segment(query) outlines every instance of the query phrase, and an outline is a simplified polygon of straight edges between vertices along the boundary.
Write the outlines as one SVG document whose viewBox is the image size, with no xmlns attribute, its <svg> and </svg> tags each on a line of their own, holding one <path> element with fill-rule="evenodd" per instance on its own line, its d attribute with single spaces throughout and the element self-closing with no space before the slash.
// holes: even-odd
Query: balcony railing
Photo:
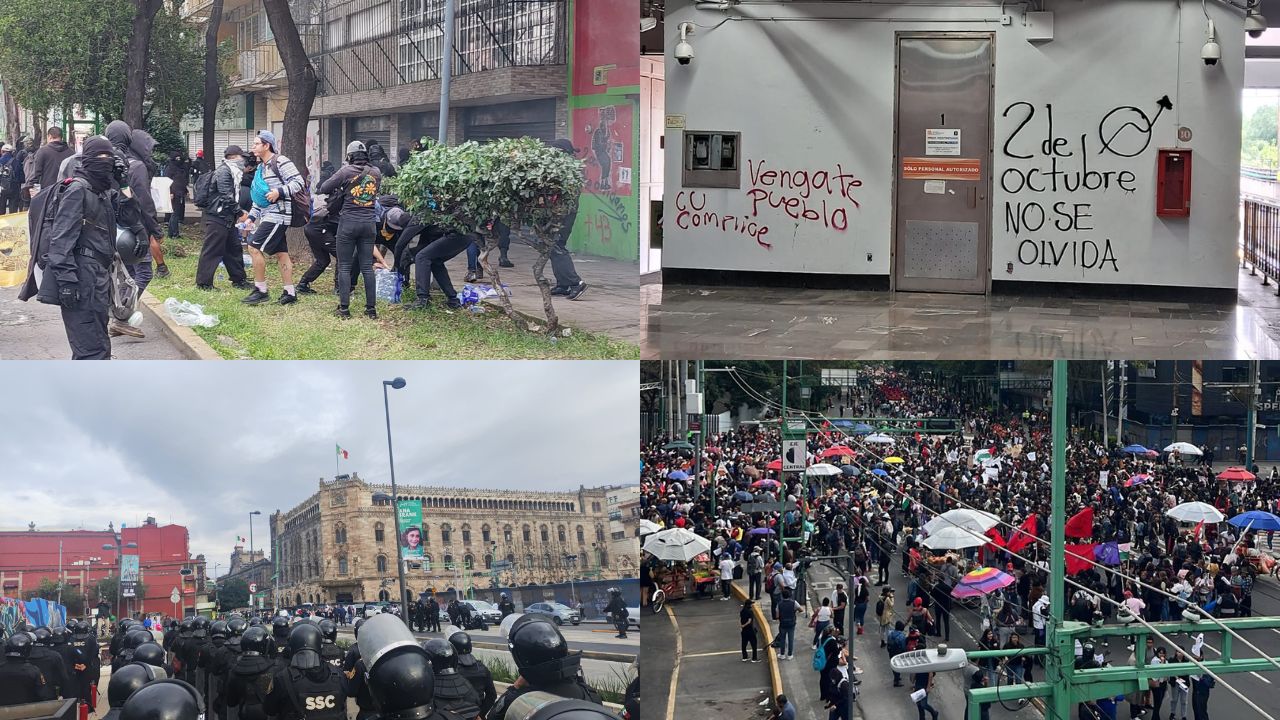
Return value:
<svg viewBox="0 0 1280 720">
<path fill-rule="evenodd" d="M 443 42 L 443 7 L 439 0 L 398 0 L 381 21 L 357 21 L 356 14 L 335 19 L 331 15 L 324 35 L 325 47 L 312 55 L 320 80 L 319 95 L 333 95 L 386 88 L 440 77 Z M 567 58 L 567 21 L 565 0 L 461 0 L 455 18 L 453 77 L 506 67 L 564 65 Z M 350 39 L 352 31 L 361 36 L 357 42 Z"/>
<path fill-rule="evenodd" d="M 1280 289 L 1280 202 L 1274 199 L 1242 194 L 1243 216 L 1241 242 L 1241 269 L 1249 269 L 1251 276 L 1261 275 L 1262 284 L 1267 285 L 1274 281 Z"/>
</svg>

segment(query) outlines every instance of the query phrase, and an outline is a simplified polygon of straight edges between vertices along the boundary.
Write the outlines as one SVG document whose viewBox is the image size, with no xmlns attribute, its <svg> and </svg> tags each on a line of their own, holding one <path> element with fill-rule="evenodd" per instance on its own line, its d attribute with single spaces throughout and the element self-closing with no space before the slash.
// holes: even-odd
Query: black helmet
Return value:
<svg viewBox="0 0 1280 720">
<path fill-rule="evenodd" d="M 621 590 L 617 587 L 610 587 L 608 590 L 608 594 L 612 596 L 621 596 Z"/>
<path fill-rule="evenodd" d="M 203 638 L 208 637 L 211 621 L 206 617 L 202 616 L 193 617 L 193 636 L 197 638 Z"/>
<path fill-rule="evenodd" d="M 254 626 L 245 630 L 240 640 L 241 651 L 247 654 L 256 654 L 265 655 L 269 653 L 272 647 L 272 638 L 262 626 Z"/>
<path fill-rule="evenodd" d="M 15 632 L 8 637 L 5 643 L 4 653 L 6 657 L 25 658 L 29 658 L 31 649 L 35 642 L 33 636 L 25 632 Z"/>
<path fill-rule="evenodd" d="M 357 618 L 352 624 L 354 636 L 358 638 L 359 634 L 360 628 L 364 621 L 364 618 Z"/>
<path fill-rule="evenodd" d="M 129 663 L 116 670 L 111 674 L 108 687 L 108 698 L 109 706 L 113 708 L 121 708 L 133 693 L 148 683 L 156 679 L 154 671 L 146 665 L 135 663 Z"/>
<path fill-rule="evenodd" d="M 76 621 L 70 625 L 73 635 L 78 636 L 91 634 L 92 628 L 88 621 L 82 619 Z"/>
<path fill-rule="evenodd" d="M 221 638 L 225 639 L 229 634 L 227 622 L 219 620 L 210 624 L 210 637 L 215 638 Z"/>
<path fill-rule="evenodd" d="M 164 667 L 166 656 L 165 651 L 162 646 L 154 642 L 145 642 L 137 647 L 134 651 L 132 657 L 133 661 L 147 664 L 158 667 Z"/>
<path fill-rule="evenodd" d="M 318 667 L 321 662 L 320 653 L 323 637 L 319 628 L 311 623 L 299 623 L 293 627 L 289 634 L 285 654 L 290 660 L 290 666 L 302 669 L 308 669 Z"/>
<path fill-rule="evenodd" d="M 526 693 L 512 700 L 507 710 L 507 716 L 525 718 L 529 720 L 618 720 L 619 716 L 603 706 L 584 700 L 560 698 L 547 692 L 535 691 Z"/>
<path fill-rule="evenodd" d="M 140 261 L 139 252 L 140 245 L 138 237 L 132 229 L 118 226 L 116 236 L 116 251 L 124 264 L 134 264 Z"/>
<path fill-rule="evenodd" d="M 233 617 L 225 623 L 229 636 L 233 637 L 240 636 L 245 631 L 248 626 L 247 621 L 242 617 Z"/>
<path fill-rule="evenodd" d="M 524 670 L 552 661 L 563 659 L 569 654 L 568 646 L 559 629 L 548 619 L 531 615 L 523 615 L 511 627 L 508 639 L 508 647 L 519 669 Z"/>
<path fill-rule="evenodd" d="M 284 639 L 289 637 L 290 633 L 290 627 L 289 618 L 282 616 L 277 616 L 272 621 L 272 632 L 274 636 L 279 639 Z"/>
<path fill-rule="evenodd" d="M 368 675 L 367 682 L 370 693 L 377 705 L 386 713 L 390 714 L 431 705 L 434 697 L 434 676 L 431 662 L 425 650 L 415 644 L 396 649 L 379 659 Z"/>
<path fill-rule="evenodd" d="M 194 618 L 188 617 L 182 620 L 180 624 L 180 633 L 190 635 L 194 628 Z"/>
<path fill-rule="evenodd" d="M 66 644 L 69 639 L 69 632 L 68 627 L 59 625 L 61 626 L 56 626 L 51 629 L 51 640 L 53 644 Z"/>
<path fill-rule="evenodd" d="M 458 655 L 471 655 L 473 650 L 471 637 L 467 632 L 461 631 L 457 631 L 448 636 L 448 640 L 453 646 Z"/>
<path fill-rule="evenodd" d="M 173 679 L 166 679 L 149 683 L 129 697 L 120 716 L 121 720 L 196 720 L 204 716 L 205 710 L 203 701 L 194 687 L 184 681 Z"/>
<path fill-rule="evenodd" d="M 457 652 L 451 642 L 440 638 L 433 638 L 423 642 L 422 646 L 429 656 L 434 671 L 438 674 L 447 670 L 456 670 L 458 663 L 458 657 Z"/>
<path fill-rule="evenodd" d="M 510 599 L 508 593 L 504 592 L 503 591 L 500 595 L 501 599 L 506 600 Z"/>
<path fill-rule="evenodd" d="M 248 621 L 248 627 L 255 627 L 263 625 L 263 621 L 261 617 L 254 615 Z"/>
<path fill-rule="evenodd" d="M 122 645 L 124 649 L 131 649 L 135 650 L 143 644 L 154 641 L 154 636 L 148 631 L 140 629 L 136 629 L 130 631 L 125 637 Z"/>
<path fill-rule="evenodd" d="M 139 624 L 137 621 L 131 618 L 127 618 L 120 620 L 117 626 L 117 632 L 121 634 L 125 633 L 133 626 Z"/>
<path fill-rule="evenodd" d="M 34 634 L 37 646 L 48 646 L 52 644 L 51 642 L 52 632 L 47 626 L 40 626 L 35 629 Z"/>
<path fill-rule="evenodd" d="M 323 638 L 326 642 L 336 642 L 337 632 L 337 625 L 332 620 L 324 619 L 318 624 L 321 631 Z"/>
</svg>

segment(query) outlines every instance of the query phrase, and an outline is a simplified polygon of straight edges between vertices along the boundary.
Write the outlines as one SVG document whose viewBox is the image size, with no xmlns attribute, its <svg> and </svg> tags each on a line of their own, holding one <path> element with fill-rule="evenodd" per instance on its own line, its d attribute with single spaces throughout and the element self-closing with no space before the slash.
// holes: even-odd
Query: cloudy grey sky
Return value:
<svg viewBox="0 0 1280 720">
<path fill-rule="evenodd" d="M 0 456 L 3 460 L 0 530 L 23 529 L 33 520 L 40 529 L 104 529 L 109 521 L 134 525 L 149 515 L 190 528 L 192 554 L 205 553 L 211 574 L 214 561 L 226 564 L 237 535 L 248 537 L 248 511 L 259 508 L 264 514 L 253 523 L 257 548 L 269 537 L 266 515 L 293 507 L 317 489 L 319 477 L 334 475 L 335 443 L 351 454 L 340 468 L 377 482 L 390 482 L 381 380 L 403 376 L 408 386 L 390 393 L 397 482 L 406 484 L 558 490 L 637 481 L 638 363 L 569 361 L 457 362 L 274 362 L 133 362 L 99 363 L 11 362 L 2 364 L 7 409 L 0 421 Z"/>
</svg>

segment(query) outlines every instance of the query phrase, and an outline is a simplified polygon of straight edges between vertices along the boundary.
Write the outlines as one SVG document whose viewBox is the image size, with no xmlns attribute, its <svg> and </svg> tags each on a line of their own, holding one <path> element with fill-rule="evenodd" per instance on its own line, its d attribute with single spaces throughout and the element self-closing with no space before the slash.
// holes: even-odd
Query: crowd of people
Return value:
<svg viewBox="0 0 1280 720">
<path fill-rule="evenodd" d="M 969 396 L 944 382 L 908 375 L 892 367 L 861 371 L 857 384 L 829 402 L 858 416 L 880 416 L 890 438 L 847 435 L 816 415 L 807 440 L 810 461 L 844 465 L 839 476 L 784 477 L 779 471 L 782 440 L 777 431 L 751 426 L 709 435 L 702 450 L 703 466 L 693 468 L 694 454 L 661 436 L 642 446 L 642 513 L 661 528 L 683 527 L 711 541 L 710 562 L 726 584 L 736 577 L 747 580 L 748 605 L 768 595 L 778 660 L 794 659 L 798 619 L 809 615 L 815 661 L 820 692 L 832 718 L 849 717 L 845 683 L 860 684 L 849 658 L 855 641 L 862 659 L 882 658 L 950 639 L 961 603 L 951 595 L 964 572 L 986 566 L 1009 573 L 1012 583 L 963 608 L 974 613 L 979 636 L 970 649 L 1011 649 L 1044 643 L 1050 602 L 1063 602 L 1069 619 L 1106 623 L 1125 610 L 1150 622 L 1180 618 L 1183 609 L 1195 605 L 1222 618 L 1250 615 L 1257 579 L 1270 562 L 1271 533 L 1213 523 L 1181 523 L 1164 513 L 1180 503 L 1197 500 L 1215 506 L 1228 518 L 1248 510 L 1277 511 L 1280 482 L 1276 472 L 1245 483 L 1218 482 L 1212 467 L 1193 457 L 1132 455 L 1108 446 L 1081 430 L 1073 433 L 1067 452 L 1068 518 L 1051 518 L 1051 423 L 1046 412 L 993 406 L 989 399 Z M 1191 671 L 1129 698 L 1134 718 L 1147 711 L 1162 719 L 1168 696 L 1170 717 L 1206 720 L 1211 676 Z M 936 515 L 955 508 L 981 509 L 1002 521 L 978 546 L 943 552 L 925 548 L 923 526 Z M 850 554 L 856 569 L 852 585 L 814 602 L 806 589 L 808 557 Z M 1031 679 L 1035 663 L 1017 657 L 1004 661 L 984 660 L 970 671 L 973 688 Z M 1084 588 L 1067 585 L 1067 598 L 1048 598 L 1047 540 L 1065 524 L 1068 574 Z M 906 418 L 960 418 L 963 430 L 952 434 L 925 434 Z M 921 718 L 938 715 L 928 699 L 931 678 L 922 673 L 908 679 Z M 1151 647 L 1151 663 L 1203 655 L 1203 644 L 1186 647 Z M 1081 718 L 1114 717 L 1114 703 L 1105 699 L 1081 705 Z M 642 574 L 643 599 L 666 564 L 647 555 Z M 755 658 L 755 632 L 743 607 L 743 661 Z M 1077 644 L 1080 667 L 1092 667 L 1103 649 Z M 743 503 L 779 503 L 786 500 L 786 512 L 743 512 Z M 906 597 L 896 597 L 889 579 L 895 571 L 907 579 Z M 846 627 L 845 614 L 852 605 L 854 626 Z"/>
<path fill-rule="evenodd" d="M 439 289 L 446 310 L 463 307 L 445 263 L 466 252 L 468 284 L 484 280 L 479 233 L 464 234 L 416 220 L 382 184 L 398 171 L 378 142 L 350 141 L 340 168 L 326 160 L 315 180 L 281 151 L 273 132 L 259 131 L 247 151 L 234 143 L 223 148 L 221 161 L 213 165 L 200 150 L 193 162 L 180 148 L 161 166 L 156 162 L 155 139 L 117 119 L 101 135 L 83 139 L 78 153 L 63 140 L 61 128 L 49 127 L 45 144 L 37 149 L 29 138 L 17 152 L 9 145 L 0 146 L 0 213 L 30 210 L 28 223 L 33 251 L 26 282 L 18 297 L 60 306 L 73 359 L 110 359 L 112 336 L 146 337 L 135 303 L 154 276 L 168 277 L 163 240 L 180 236 L 189 199 L 202 213 L 202 244 L 194 280 L 196 288 L 212 291 L 220 267 L 233 287 L 247 291 L 244 304 L 295 304 L 301 295 L 320 294 L 313 286 L 332 264 L 337 317 L 349 319 L 351 296 L 358 281 L 363 280 L 364 316 L 377 320 L 377 270 L 396 272 L 402 285 L 414 284 L 415 296 L 408 310 L 428 310 L 432 285 Z M 550 258 L 555 281 L 550 294 L 580 301 L 589 287 L 578 274 L 566 246 L 577 212 L 566 219 Z M 288 228 L 302 228 L 313 260 L 297 282 L 286 238 Z M 511 228 L 496 219 L 484 231 L 497 237 L 501 268 L 515 267 L 508 256 Z M 150 190 L 155 177 L 167 177 L 171 208 L 165 228 Z M 277 262 L 282 288 L 273 298 L 266 274 L 268 260 Z M 548 144 L 574 156 L 579 151 L 563 138 Z M 402 165 L 421 146 L 399 152 Z M 312 199 L 312 192 L 325 196 L 323 204 Z"/>
<path fill-rule="evenodd" d="M 203 615 L 146 624 L 133 619 L 122 619 L 103 648 L 89 621 L 75 619 L 55 628 L 20 625 L 3 640 L 4 656 L 0 666 L 0 708 L 55 699 L 74 699 L 99 718 L 127 720 L 162 717 L 172 720 L 340 720 L 414 717 L 423 720 L 523 720 L 532 708 L 550 706 L 577 713 L 561 716 L 585 720 L 621 717 L 605 707 L 599 693 L 584 680 L 579 652 L 572 652 L 556 624 L 536 615 L 518 614 L 504 627 L 510 655 L 520 675 L 500 693 L 487 666 L 473 652 L 472 637 L 463 629 L 448 625 L 441 636 L 419 642 L 402 619 L 390 613 L 353 620 L 355 641 L 345 648 L 338 645 L 338 622 L 314 615 L 302 616 L 282 612 L 273 616 L 233 613 L 213 619 Z M 627 720 L 638 720 L 638 679 L 628 690 Z M 102 662 L 110 663 L 105 707 L 98 707 Z M 356 706 L 354 716 L 348 710 L 348 699 Z"/>
</svg>

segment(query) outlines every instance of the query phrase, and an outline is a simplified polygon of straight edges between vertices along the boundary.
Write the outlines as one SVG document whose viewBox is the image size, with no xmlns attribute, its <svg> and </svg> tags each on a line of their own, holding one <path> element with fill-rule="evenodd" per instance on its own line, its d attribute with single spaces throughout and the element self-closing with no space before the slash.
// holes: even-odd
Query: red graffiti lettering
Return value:
<svg viewBox="0 0 1280 720">
<path fill-rule="evenodd" d="M 676 227 L 682 230 L 702 229 L 715 230 L 725 234 L 742 235 L 752 238 L 762 247 L 771 248 L 771 244 L 762 239 L 770 232 L 767 226 L 746 216 L 725 215 L 712 211 L 705 210 L 707 202 L 705 193 L 694 191 L 681 191 L 676 197 Z"/>
<path fill-rule="evenodd" d="M 770 208 L 780 210 L 795 221 L 818 223 L 827 228 L 842 232 L 848 230 L 849 222 L 846 203 L 858 209 L 860 205 L 853 192 L 862 186 L 862 181 L 837 163 L 834 171 L 822 170 L 766 169 L 766 161 L 748 160 L 751 185 L 745 192 L 751 203 L 751 217 L 758 217 Z"/>
</svg>

